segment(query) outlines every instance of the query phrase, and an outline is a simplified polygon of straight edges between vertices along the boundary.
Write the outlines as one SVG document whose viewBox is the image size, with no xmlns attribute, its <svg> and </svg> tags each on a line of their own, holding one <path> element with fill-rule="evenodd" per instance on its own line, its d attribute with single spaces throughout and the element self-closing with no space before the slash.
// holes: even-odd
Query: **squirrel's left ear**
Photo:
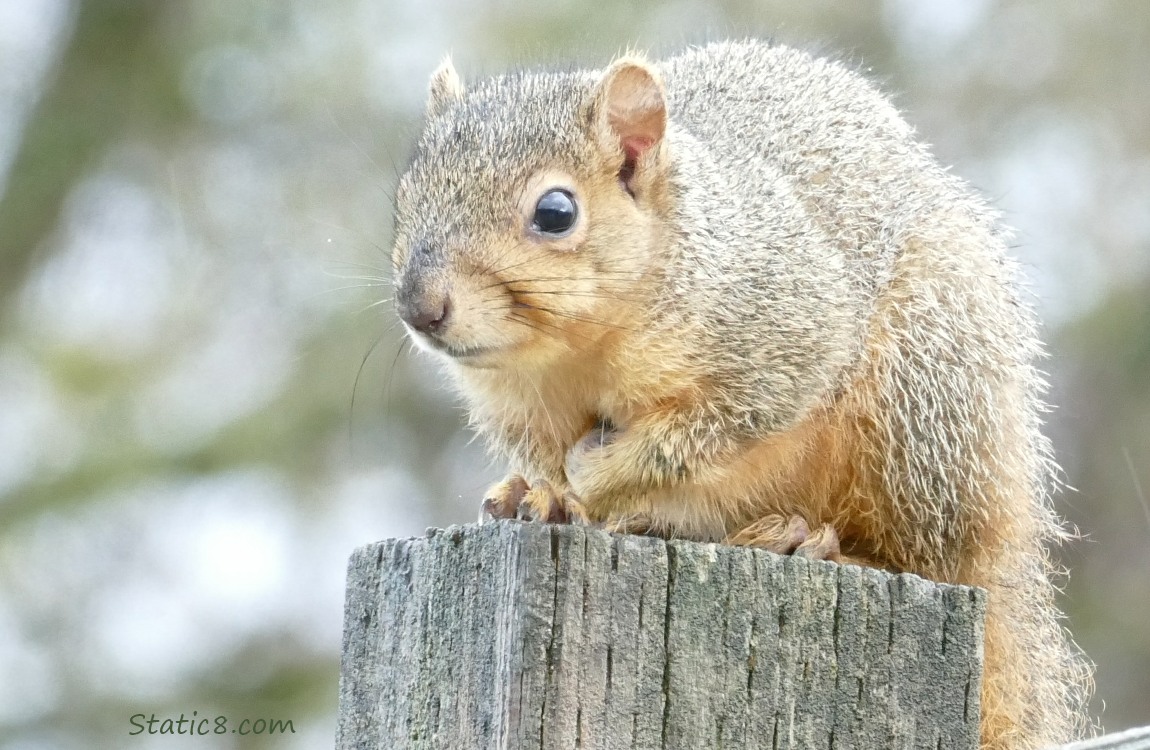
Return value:
<svg viewBox="0 0 1150 750">
<path fill-rule="evenodd" d="M 630 54 L 617 60 L 607 69 L 597 87 L 594 99 L 595 126 L 601 142 L 610 150 L 621 149 L 625 157 L 620 176 L 627 184 L 641 159 L 662 141 L 666 127 L 666 100 L 663 83 L 657 70 L 641 57 Z"/>
<path fill-rule="evenodd" d="M 462 98 L 464 91 L 463 83 L 453 65 L 450 55 L 447 55 L 432 75 L 429 86 L 429 95 L 426 107 L 426 116 L 430 118 L 442 113 L 450 104 Z"/>
</svg>

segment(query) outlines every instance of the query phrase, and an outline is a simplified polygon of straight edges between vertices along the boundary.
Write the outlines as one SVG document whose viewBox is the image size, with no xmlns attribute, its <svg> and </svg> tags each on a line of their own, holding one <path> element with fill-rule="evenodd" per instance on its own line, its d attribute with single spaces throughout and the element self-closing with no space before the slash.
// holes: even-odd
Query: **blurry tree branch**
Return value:
<svg viewBox="0 0 1150 750">
<path fill-rule="evenodd" d="M 54 227 L 69 190 L 133 122 L 163 120 L 174 111 L 175 56 L 165 51 L 159 25 L 173 12 L 173 3 L 148 0 L 80 0 L 73 33 L 37 106 L 26 126 L 4 195 L 0 197 L 0 299 L 7 299 L 20 285 L 34 263 L 46 237 Z"/>
</svg>

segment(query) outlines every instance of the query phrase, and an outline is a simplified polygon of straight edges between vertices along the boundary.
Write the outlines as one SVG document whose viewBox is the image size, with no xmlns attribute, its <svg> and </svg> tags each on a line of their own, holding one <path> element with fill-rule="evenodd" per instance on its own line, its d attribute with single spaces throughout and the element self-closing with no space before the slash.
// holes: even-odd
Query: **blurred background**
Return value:
<svg viewBox="0 0 1150 750">
<path fill-rule="evenodd" d="M 1050 342 L 1051 432 L 1072 490 L 1057 497 L 1060 510 L 1085 537 L 1055 553 L 1071 572 L 1064 589 L 1069 628 L 1098 665 L 1095 710 L 1108 730 L 1150 723 L 1150 425 L 1150 4 L 1134 0 L 769 2 L 688 0 L 600 3 L 583 0 L 423 0 L 0 0 L 0 750 L 144 747 L 311 749 L 330 746 L 334 734 L 345 560 L 357 544 L 473 519 L 482 488 L 501 473 L 465 435 L 458 406 L 428 358 L 401 352 L 387 280 L 391 190 L 418 129 L 427 76 L 449 49 L 468 79 L 518 66 L 574 61 L 598 67 L 632 42 L 660 54 L 709 38 L 757 34 L 847 58 L 881 82 L 940 157 L 997 203 L 1013 226 Z M 292 719 L 296 734 L 284 737 L 129 737 L 131 715 L 187 716 Z"/>
</svg>

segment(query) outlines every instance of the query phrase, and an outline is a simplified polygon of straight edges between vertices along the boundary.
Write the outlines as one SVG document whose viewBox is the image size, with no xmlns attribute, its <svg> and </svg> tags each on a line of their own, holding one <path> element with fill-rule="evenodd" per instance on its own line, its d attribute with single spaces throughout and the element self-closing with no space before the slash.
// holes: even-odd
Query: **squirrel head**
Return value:
<svg viewBox="0 0 1150 750">
<path fill-rule="evenodd" d="M 461 366 L 486 368 L 548 366 L 579 356 L 632 325 L 652 275 L 659 272 L 658 248 L 667 209 L 666 98 L 659 72 L 641 57 L 628 54 L 600 72 L 518 74 L 498 77 L 467 90 L 448 58 L 432 76 L 424 130 L 396 193 L 394 264 L 396 311 L 420 347 L 440 353 Z"/>
</svg>

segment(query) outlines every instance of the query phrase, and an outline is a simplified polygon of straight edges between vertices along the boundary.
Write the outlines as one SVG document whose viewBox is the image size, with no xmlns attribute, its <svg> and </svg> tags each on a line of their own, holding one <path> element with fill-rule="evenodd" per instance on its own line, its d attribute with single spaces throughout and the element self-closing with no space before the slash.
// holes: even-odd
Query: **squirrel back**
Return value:
<svg viewBox="0 0 1150 750">
<path fill-rule="evenodd" d="M 772 547 L 782 528 L 827 528 L 842 559 L 989 589 L 983 704 L 983 747 L 1028 748 L 1065 740 L 1084 731 L 1088 670 L 1059 624 L 1045 545 L 1063 536 L 1049 500 L 1055 469 L 1040 423 L 1042 380 L 1032 363 L 1041 351 L 995 212 L 915 141 L 912 130 L 871 83 L 846 67 L 785 47 L 750 41 L 703 46 L 658 64 L 629 54 L 602 71 L 523 73 L 498 77 L 467 91 L 448 61 L 433 77 L 426 127 L 396 196 L 396 308 L 418 344 L 441 355 L 468 404 L 471 423 L 523 479 L 503 487 L 547 486 L 575 517 L 621 529 Z"/>
</svg>

